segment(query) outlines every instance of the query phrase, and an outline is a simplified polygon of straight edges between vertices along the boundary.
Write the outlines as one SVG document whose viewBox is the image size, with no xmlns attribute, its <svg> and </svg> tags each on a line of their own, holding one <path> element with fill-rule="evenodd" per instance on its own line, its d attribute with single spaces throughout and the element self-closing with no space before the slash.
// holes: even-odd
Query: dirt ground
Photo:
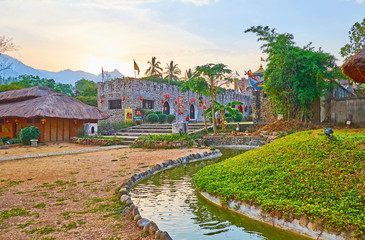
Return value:
<svg viewBox="0 0 365 240">
<path fill-rule="evenodd" d="M 145 236 L 135 223 L 117 213 L 122 210 L 114 191 L 127 179 L 137 172 L 145 171 L 146 169 L 169 159 L 173 159 L 193 153 L 206 151 L 206 149 L 188 149 L 150 150 L 125 148 L 120 149 L 68 155 L 26 159 L 0 162 L 0 239 L 129 239 L 153 239 L 149 236 Z M 54 145 L 42 146 L 39 150 L 20 147 L 0 151 L 0 157 L 14 155 L 32 154 L 41 152 L 74 150 L 85 147 L 68 143 L 63 143 Z"/>
</svg>

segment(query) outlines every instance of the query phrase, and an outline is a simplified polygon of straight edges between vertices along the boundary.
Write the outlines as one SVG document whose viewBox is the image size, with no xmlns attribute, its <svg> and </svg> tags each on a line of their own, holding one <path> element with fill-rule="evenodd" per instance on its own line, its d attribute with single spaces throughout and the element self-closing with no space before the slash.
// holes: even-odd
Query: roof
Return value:
<svg viewBox="0 0 365 240">
<path fill-rule="evenodd" d="M 98 120 L 107 119 L 109 115 L 96 107 L 85 104 L 78 100 L 60 93 L 56 93 L 51 89 L 44 87 L 33 87 L 33 88 L 4 92 L 0 94 L 0 117 L 22 117 L 26 118 L 37 117 L 63 118 L 68 119 L 91 120 Z M 10 99 L 16 100 L 23 99 L 17 91 L 22 91 L 27 94 L 26 96 L 32 96 L 33 98 L 20 101 L 9 102 Z M 52 90 L 50 94 L 44 95 L 48 90 Z M 33 97 L 35 93 L 40 95 L 37 97 Z M 5 104 L 1 99 L 6 99 Z M 6 93 L 10 95 L 8 97 Z"/>
<path fill-rule="evenodd" d="M 11 102 L 22 101 L 34 98 L 48 95 L 56 92 L 50 88 L 43 86 L 36 86 L 34 87 L 17 90 L 13 90 L 4 92 L 0 92 L 0 104 L 3 103 Z"/>
<path fill-rule="evenodd" d="M 342 69 L 343 73 L 352 79 L 356 82 L 361 83 L 365 83 L 365 48 L 364 48 L 351 57 L 343 64 Z"/>
<path fill-rule="evenodd" d="M 260 65 L 260 68 L 256 71 L 251 74 L 254 76 L 260 76 L 260 77 L 264 75 L 264 70 L 262 65 Z"/>
</svg>

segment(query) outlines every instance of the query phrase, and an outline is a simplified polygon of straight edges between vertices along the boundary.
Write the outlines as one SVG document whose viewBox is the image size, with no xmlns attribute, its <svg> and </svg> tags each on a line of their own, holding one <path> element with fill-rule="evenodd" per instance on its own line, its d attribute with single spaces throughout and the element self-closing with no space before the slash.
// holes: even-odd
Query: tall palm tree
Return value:
<svg viewBox="0 0 365 240">
<path fill-rule="evenodd" d="M 190 67 L 187 71 L 186 69 L 185 76 L 184 77 L 186 81 L 189 81 L 193 76 L 193 71 Z"/>
<path fill-rule="evenodd" d="M 167 74 L 167 76 L 170 82 L 170 80 L 179 80 L 178 74 L 179 75 L 181 74 L 181 70 L 179 69 L 177 65 L 179 64 L 174 64 L 173 61 L 170 61 L 170 64 L 167 64 L 166 69 L 165 67 L 166 71 L 165 74 Z"/>
<path fill-rule="evenodd" d="M 149 61 L 147 62 L 150 66 L 145 73 L 146 76 L 154 76 L 152 75 L 162 76 L 162 75 L 161 71 L 164 70 L 158 65 L 162 64 L 158 61 L 156 61 L 156 57 L 152 57 L 152 61 Z"/>
</svg>

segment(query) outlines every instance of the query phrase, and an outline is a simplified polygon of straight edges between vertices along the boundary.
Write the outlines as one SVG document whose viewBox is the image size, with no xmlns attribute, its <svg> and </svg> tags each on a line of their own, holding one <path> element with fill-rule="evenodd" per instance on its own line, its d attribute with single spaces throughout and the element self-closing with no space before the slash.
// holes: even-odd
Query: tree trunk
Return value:
<svg viewBox="0 0 365 240">
<path fill-rule="evenodd" d="M 225 123 L 224 119 L 225 121 L 224 116 L 224 112 L 223 110 L 221 114 L 222 124 L 222 132 L 226 131 L 225 130 Z"/>
<path fill-rule="evenodd" d="M 203 110 L 203 115 L 204 121 L 205 129 L 208 135 L 208 131 L 206 117 L 206 113 L 204 109 Z"/>
<path fill-rule="evenodd" d="M 214 135 L 217 135 L 217 128 L 216 123 L 215 112 L 214 105 L 215 107 L 214 97 L 213 90 L 211 90 L 211 97 L 212 113 L 212 119 L 213 125 Z"/>
</svg>

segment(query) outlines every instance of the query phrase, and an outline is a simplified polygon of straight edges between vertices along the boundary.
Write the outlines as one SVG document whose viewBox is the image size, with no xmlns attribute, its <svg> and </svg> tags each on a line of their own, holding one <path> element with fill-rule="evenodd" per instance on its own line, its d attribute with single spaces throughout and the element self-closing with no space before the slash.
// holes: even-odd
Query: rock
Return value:
<svg viewBox="0 0 365 240">
<path fill-rule="evenodd" d="M 132 211 L 132 217 L 135 217 L 136 215 L 140 215 L 140 213 L 138 209 L 138 207 L 134 207 Z"/>
<path fill-rule="evenodd" d="M 141 218 L 142 219 L 141 215 L 138 214 L 134 216 L 134 221 L 138 222 Z"/>
<path fill-rule="evenodd" d="M 127 200 L 130 200 L 130 196 L 126 194 L 123 194 L 120 198 L 121 203 L 126 203 Z"/>
<path fill-rule="evenodd" d="M 151 221 L 149 225 L 149 231 L 148 231 L 150 235 L 154 235 L 159 229 L 156 223 L 152 221 Z"/>
<path fill-rule="evenodd" d="M 137 225 L 141 228 L 144 228 L 149 222 L 149 220 L 144 218 L 141 219 L 137 221 Z"/>
<path fill-rule="evenodd" d="M 299 219 L 299 224 L 304 227 L 306 227 L 308 225 L 309 221 L 303 214 Z"/>
<path fill-rule="evenodd" d="M 122 187 L 119 191 L 118 195 L 119 194 L 121 196 L 125 195 L 123 194 L 128 194 L 128 189 L 126 187 Z"/>
<path fill-rule="evenodd" d="M 274 131 L 273 131 L 271 135 L 274 136 L 278 136 L 280 134 L 278 132 Z"/>
<path fill-rule="evenodd" d="M 131 214 L 131 209 L 128 207 L 124 208 L 124 210 L 122 211 L 122 215 L 125 216 L 127 216 Z"/>
<path fill-rule="evenodd" d="M 143 228 L 143 232 L 149 232 L 149 227 L 151 223 L 151 221 L 149 221 Z"/>
<path fill-rule="evenodd" d="M 163 240 L 172 240 L 172 239 L 166 231 L 162 231 L 160 235 L 160 239 Z"/>
<path fill-rule="evenodd" d="M 156 240 L 157 239 L 160 239 L 161 233 L 161 231 L 159 230 L 157 230 L 154 236 Z"/>
<path fill-rule="evenodd" d="M 133 205 L 133 203 L 131 199 L 129 197 L 128 201 L 127 199 L 125 203 L 127 205 L 125 206 L 129 206 Z"/>
</svg>

